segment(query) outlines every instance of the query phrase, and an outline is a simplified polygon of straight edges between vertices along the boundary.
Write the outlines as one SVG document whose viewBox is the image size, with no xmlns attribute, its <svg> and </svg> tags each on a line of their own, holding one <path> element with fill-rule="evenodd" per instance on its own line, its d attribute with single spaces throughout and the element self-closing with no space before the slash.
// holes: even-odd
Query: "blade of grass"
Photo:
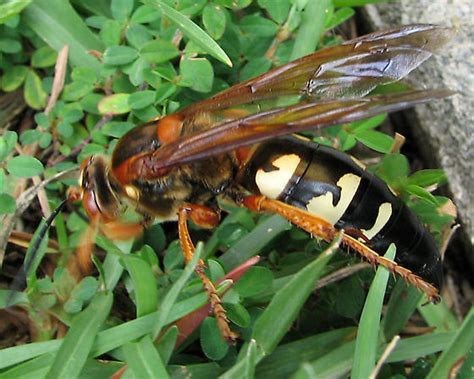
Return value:
<svg viewBox="0 0 474 379">
<path fill-rule="evenodd" d="M 316 378 L 334 378 L 345 377 L 350 370 L 352 365 L 355 347 L 355 341 L 350 341 L 335 349 L 318 359 L 310 363 L 304 364 L 295 374 L 290 377 L 293 379 Z"/>
<path fill-rule="evenodd" d="M 126 361 L 128 365 L 128 369 L 132 372 L 133 376 L 137 378 L 167 378 L 169 377 L 164 365 L 149 335 L 147 335 L 137 342 L 129 343 L 123 346 L 122 350 L 125 356 Z"/>
<path fill-rule="evenodd" d="M 103 47 L 101 42 L 97 36 L 86 26 L 84 22 L 71 5 L 67 1 L 59 0 L 35 0 L 24 9 L 23 14 L 24 19 L 27 25 L 47 43 L 50 47 L 59 52 L 65 45 L 69 45 L 70 49 L 70 61 L 77 66 L 84 66 L 92 68 L 98 72 L 101 65 L 99 61 L 86 52 L 92 50 L 102 51 Z"/>
<path fill-rule="evenodd" d="M 400 340 L 393 352 L 387 359 L 387 363 L 400 362 L 408 360 L 412 361 L 424 356 L 436 353 L 445 349 L 452 340 L 455 335 L 455 332 L 445 332 L 441 333 L 435 333 L 407 338 Z"/>
<path fill-rule="evenodd" d="M 463 323 L 456 333 L 449 346 L 443 352 L 438 359 L 433 368 L 426 379 L 443 378 L 450 377 L 451 370 L 456 363 L 464 356 L 466 355 L 474 344 L 474 307 L 471 307 L 470 311 L 466 317 Z"/>
<path fill-rule="evenodd" d="M 132 341 L 143 336 L 151 331 L 155 325 L 155 321 L 158 316 L 158 311 L 153 313 L 121 324 L 100 332 L 95 341 L 90 356 L 98 356 L 117 348 L 130 341 Z M 58 350 L 63 340 L 53 340 L 55 341 L 40 342 L 7 348 L 0 351 L 0 369 L 25 361 L 46 353 Z M 175 304 L 167 319 L 165 324 L 169 324 L 175 321 L 207 304 L 208 300 L 206 294 L 202 293 L 181 301 Z M 218 293 L 221 294 L 228 288 L 228 284 L 218 286 Z M 282 356 L 286 356 L 285 352 Z"/>
<path fill-rule="evenodd" d="M 328 8 L 331 6 L 331 0 L 320 0 L 318 1 L 308 1 L 306 6 L 302 14 L 302 21 L 297 33 L 293 50 L 291 56 L 291 60 L 297 59 L 314 51 L 318 45 L 322 34 L 324 33 Z"/>
<path fill-rule="evenodd" d="M 225 253 L 219 258 L 227 272 L 234 267 L 236 267 L 251 257 L 258 254 L 262 249 L 266 245 L 274 238 L 282 232 L 290 229 L 291 227 L 289 222 L 280 216 L 276 215 L 270 217 L 261 223 L 247 235 L 241 239 Z"/>
<path fill-rule="evenodd" d="M 439 331 L 446 331 L 455 330 L 459 327 L 459 323 L 454 314 L 450 310 L 444 301 L 444 300 L 437 304 L 436 305 L 431 303 L 426 304 L 426 301 L 422 299 L 418 305 L 418 310 L 425 320 L 429 326 L 434 327 Z"/>
<path fill-rule="evenodd" d="M 351 378 L 368 378 L 375 366 L 379 342 L 379 334 L 381 314 L 384 296 L 389 277 L 390 272 L 383 267 L 379 267 L 370 288 L 362 313 L 357 335 L 354 355 L 353 366 L 351 373 Z M 391 244 L 386 253 L 385 258 L 393 260 L 395 256 L 396 249 L 394 244 Z"/>
<path fill-rule="evenodd" d="M 124 257 L 124 262 L 127 270 L 130 275 L 133 285 L 137 316 L 138 317 L 148 314 L 156 310 L 158 306 L 158 289 L 156 285 L 156 280 L 151 267 L 149 263 L 142 259 L 136 256 L 129 256 Z"/>
<path fill-rule="evenodd" d="M 167 17 L 176 24 L 187 37 L 203 50 L 217 59 L 232 68 L 232 63 L 230 59 L 218 44 L 202 29 L 187 17 L 172 8 L 160 0 L 141 0 L 145 4 L 157 8 Z"/>
<path fill-rule="evenodd" d="M 381 324 L 384 335 L 385 341 L 390 341 L 395 335 L 399 334 L 402 329 L 415 310 L 423 295 L 416 287 L 409 285 L 404 280 L 398 280 L 391 294 L 384 317 Z"/>
<path fill-rule="evenodd" d="M 1 378 L 3 379 L 32 378 L 30 379 L 44 378 L 54 360 L 54 353 L 49 353 L 35 358 L 1 373 Z"/>
<path fill-rule="evenodd" d="M 166 365 L 171 357 L 174 349 L 179 332 L 178 328 L 175 326 L 173 326 L 168 329 L 160 339 L 157 348 L 158 352 L 164 364 Z"/>
<path fill-rule="evenodd" d="M 304 303 L 312 291 L 315 283 L 323 272 L 324 268 L 337 249 L 341 240 L 341 233 L 326 250 L 320 256 L 297 273 L 293 277 L 285 286 L 276 293 L 265 310 L 255 322 L 251 338 L 256 341 L 258 350 L 255 362 L 256 364 L 265 356 L 271 353 L 286 333 L 293 322 Z M 235 365 L 222 375 L 222 378 L 240 378 L 243 369 L 245 371 L 245 362 L 241 360 Z M 246 354 L 246 347 L 241 349 L 241 353 Z"/>
<path fill-rule="evenodd" d="M 324 355 L 348 341 L 356 337 L 356 328 L 343 328 L 323 333 L 279 346 L 275 350 L 272 354 L 262 360 L 257 367 L 257 377 L 266 378 L 283 378 L 288 377 L 298 369 L 303 362 L 310 362 Z"/>
<path fill-rule="evenodd" d="M 255 375 L 255 367 L 257 363 L 257 350 L 256 341 L 253 339 L 251 339 L 248 344 L 248 345 L 245 356 L 244 355 L 243 361 L 244 365 L 243 378 L 248 379 L 253 379 Z"/>
<path fill-rule="evenodd" d="M 197 246 L 192 261 L 186 265 L 185 269 L 177 281 L 173 285 L 166 295 L 158 310 L 157 314 L 155 327 L 152 333 L 153 339 L 154 340 L 158 337 L 168 318 L 179 294 L 183 288 L 189 278 L 193 272 L 199 260 L 202 253 L 203 247 L 202 241 Z"/>
<path fill-rule="evenodd" d="M 71 327 L 65 337 L 50 369 L 45 378 L 77 378 L 91 350 L 99 329 L 108 316 L 113 302 L 113 296 L 111 292 L 101 292 L 96 294 L 89 306 L 78 315 L 74 320 Z"/>
</svg>

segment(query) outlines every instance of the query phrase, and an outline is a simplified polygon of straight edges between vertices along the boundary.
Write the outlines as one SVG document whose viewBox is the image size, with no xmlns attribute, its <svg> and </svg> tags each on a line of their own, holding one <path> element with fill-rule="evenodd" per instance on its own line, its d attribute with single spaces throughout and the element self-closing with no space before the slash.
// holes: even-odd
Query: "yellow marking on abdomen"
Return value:
<svg viewBox="0 0 474 379">
<path fill-rule="evenodd" d="M 340 197 L 338 202 L 334 207 L 333 202 L 333 195 L 330 191 L 323 195 L 312 198 L 307 204 L 307 210 L 315 215 L 324 219 L 334 225 L 343 215 L 347 209 L 355 195 L 360 183 L 361 179 L 362 178 L 354 174 L 350 173 L 342 176 L 336 184 L 341 188 Z"/>
<path fill-rule="evenodd" d="M 369 230 L 360 229 L 363 233 L 368 239 L 372 239 L 377 233 L 379 233 L 389 220 L 392 214 L 392 205 L 387 202 L 380 205 L 378 210 L 378 214 L 373 226 Z"/>
<path fill-rule="evenodd" d="M 258 170 L 255 177 L 255 180 L 261 194 L 272 199 L 277 199 L 283 191 L 295 172 L 302 158 L 295 154 L 289 154 L 281 156 L 271 163 L 272 165 L 278 168 L 277 170 L 266 172 L 262 169 Z"/>
</svg>

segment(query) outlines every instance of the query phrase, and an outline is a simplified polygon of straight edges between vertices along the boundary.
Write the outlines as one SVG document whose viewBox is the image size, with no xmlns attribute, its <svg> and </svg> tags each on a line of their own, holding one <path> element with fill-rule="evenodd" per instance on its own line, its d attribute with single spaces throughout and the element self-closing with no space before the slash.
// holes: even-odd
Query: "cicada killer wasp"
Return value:
<svg viewBox="0 0 474 379">
<path fill-rule="evenodd" d="M 427 59 L 450 38 L 452 31 L 448 28 L 431 25 L 410 25 L 390 30 L 369 34 L 333 47 L 329 47 L 274 69 L 258 77 L 236 85 L 208 99 L 193 104 L 160 119 L 132 129 L 118 141 L 111 159 L 101 156 L 89 157 L 81 165 L 80 196 L 90 219 L 108 235 L 135 234 L 154 219 L 178 221 L 179 237 L 187 262 L 193 257 L 194 248 L 187 226 L 189 220 L 202 227 L 211 228 L 219 223 L 220 216 L 215 207 L 215 197 L 222 196 L 253 210 L 278 213 L 306 232 L 330 242 L 338 230 L 344 230 L 342 243 L 371 262 L 386 267 L 426 293 L 431 301 L 437 301 L 442 280 L 442 263 L 435 241 L 416 217 L 385 183 L 348 154 L 298 138 L 293 133 L 318 130 L 333 125 L 351 122 L 386 112 L 391 112 L 451 95 L 449 90 L 417 90 L 386 95 L 369 95 L 376 86 L 400 80 Z M 196 270 L 207 291 L 223 336 L 231 341 L 237 337 L 229 328 L 226 316 L 213 284 L 206 276 L 202 261 Z M 124 202 L 143 215 L 143 225 L 128 225 L 120 222 Z M 290 105 L 262 111 L 252 111 L 249 105 L 265 103 L 277 98 L 298 99 Z M 392 242 L 397 246 L 397 257 L 393 262 L 380 256 Z"/>
</svg>

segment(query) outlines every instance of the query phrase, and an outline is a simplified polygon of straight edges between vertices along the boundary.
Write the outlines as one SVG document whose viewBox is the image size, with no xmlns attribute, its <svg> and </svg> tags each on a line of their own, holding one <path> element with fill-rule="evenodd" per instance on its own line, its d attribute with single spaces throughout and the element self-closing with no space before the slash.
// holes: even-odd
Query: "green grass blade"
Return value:
<svg viewBox="0 0 474 379">
<path fill-rule="evenodd" d="M 67 1 L 59 0 L 35 0 L 24 9 L 23 14 L 24 19 L 28 26 L 32 29 L 51 47 L 58 52 L 62 49 L 64 45 L 69 45 L 70 56 L 69 58 L 72 64 L 76 66 L 86 66 L 98 71 L 101 65 L 99 61 L 86 52 L 90 50 L 97 50 L 101 51 L 103 48 L 101 41 L 89 29 L 81 18 Z"/>
<path fill-rule="evenodd" d="M 159 9 L 163 14 L 176 24 L 187 37 L 203 50 L 228 66 L 232 67 L 232 63 L 230 59 L 218 44 L 202 29 L 187 17 L 172 8 L 160 0 L 141 0 L 145 4 Z"/>
<path fill-rule="evenodd" d="M 277 215 L 273 215 L 261 223 L 247 235 L 240 240 L 219 258 L 219 259 L 227 271 L 235 267 L 236 267 L 261 251 L 264 246 L 268 244 L 271 240 L 284 231 L 289 230 L 291 227 L 288 221 Z"/>
<path fill-rule="evenodd" d="M 2 369 L 16 364 L 39 356 L 47 353 L 57 351 L 62 343 L 62 340 L 50 340 L 52 341 L 39 342 L 16 346 L 8 348 L 2 349 L 0 352 L 0 369 Z"/>
<path fill-rule="evenodd" d="M 202 253 L 203 247 L 202 241 L 197 246 L 192 261 L 186 265 L 185 269 L 177 281 L 173 285 L 163 300 L 158 310 L 158 315 L 156 321 L 155 327 L 152 334 L 154 340 L 156 339 L 160 333 L 166 322 L 179 294 L 184 287 L 187 281 L 193 272 L 199 260 Z"/>
<path fill-rule="evenodd" d="M 243 359 L 244 367 L 243 378 L 248 379 L 253 379 L 255 376 L 255 367 L 257 363 L 257 349 L 256 342 L 253 338 L 249 342 L 246 352 L 246 353 Z"/>
<path fill-rule="evenodd" d="M 412 361 L 424 356 L 436 353 L 445 349 L 453 339 L 455 332 L 450 332 L 434 333 L 430 334 L 407 338 L 400 340 L 395 348 L 387 359 L 387 363 L 394 362 L 400 362 L 410 360 Z"/>
<path fill-rule="evenodd" d="M 341 237 L 339 236 L 319 257 L 296 274 L 287 285 L 277 292 L 263 313 L 256 321 L 253 330 L 252 338 L 256 340 L 259 348 L 263 350 L 264 355 L 268 355 L 272 352 L 288 330 L 295 319 L 299 311 L 312 291 L 316 283 L 330 259 L 337 250 Z"/>
<path fill-rule="evenodd" d="M 309 1 L 304 10 L 302 16 L 302 22 L 298 30 L 296 37 L 295 42 L 291 56 L 291 60 L 293 60 L 306 55 L 314 51 L 318 45 L 321 37 L 325 30 L 326 18 L 328 14 L 327 10 L 331 5 L 331 0 L 320 0 L 318 1 Z"/>
<path fill-rule="evenodd" d="M 379 267 L 370 288 L 362 313 L 357 335 L 354 357 L 354 362 L 351 374 L 351 378 L 368 378 L 375 366 L 379 342 L 379 334 L 381 314 L 384 296 L 390 273 L 385 267 Z M 395 256 L 396 249 L 394 244 L 391 244 L 384 257 L 393 260 Z"/>
<path fill-rule="evenodd" d="M 147 335 L 137 342 L 125 344 L 122 349 L 123 350 L 128 367 L 136 378 L 167 378 L 169 377 L 164 365 L 149 335 Z"/>
<path fill-rule="evenodd" d="M 463 356 L 467 355 L 469 351 L 474 344 L 474 309 L 473 306 L 448 347 L 444 350 L 431 371 L 428 376 L 428 379 L 443 378 L 449 377 L 452 368 Z"/>
<path fill-rule="evenodd" d="M 49 353 L 35 358 L 1 373 L 0 376 L 3 379 L 8 379 L 29 378 L 33 379 L 44 378 L 54 360 L 54 353 Z"/>
<path fill-rule="evenodd" d="M 139 317 L 150 313 L 156 311 L 158 304 L 158 289 L 156 285 L 156 280 L 149 263 L 142 259 L 136 256 L 126 256 L 124 260 L 126 268 L 131 278 L 134 289 L 134 296 L 136 304 L 137 317 Z"/>
<path fill-rule="evenodd" d="M 294 379 L 315 378 L 334 378 L 345 377 L 350 370 L 352 365 L 355 347 L 355 341 L 351 341 L 333 350 L 327 354 L 309 364 L 305 364 L 290 378 Z"/>
<path fill-rule="evenodd" d="M 391 341 L 394 336 L 400 333 L 406 323 L 416 309 L 423 295 L 417 288 L 408 284 L 402 280 L 398 280 L 391 294 L 384 317 L 382 321 L 382 327 L 385 341 Z"/>
<path fill-rule="evenodd" d="M 89 306 L 78 315 L 74 320 L 72 325 L 63 341 L 52 366 L 46 377 L 49 378 L 74 378 L 78 376 L 90 352 L 99 329 L 108 316 L 113 302 L 113 296 L 111 292 L 102 292 L 96 294 Z"/>
<path fill-rule="evenodd" d="M 157 349 L 164 364 L 167 364 L 172 355 L 175 345 L 176 347 L 176 342 L 179 332 L 178 328 L 175 326 L 171 326 L 173 327 L 168 328 L 166 332 L 160 337 Z"/>
<path fill-rule="evenodd" d="M 451 312 L 449 308 L 443 300 L 439 303 L 435 305 L 431 303 L 427 304 L 425 300 L 422 299 L 418 306 L 418 310 L 425 320 L 430 327 L 435 327 L 438 332 L 442 331 L 446 331 L 455 330 L 459 327 L 459 323 L 455 315 Z"/>
<path fill-rule="evenodd" d="M 330 247 L 317 258 L 292 277 L 292 279 L 281 289 L 276 293 L 263 313 L 255 322 L 251 338 L 256 341 L 258 350 L 256 360 L 257 363 L 265 356 L 271 353 L 286 333 L 295 319 L 299 311 L 310 294 L 329 260 L 337 250 L 342 236 L 338 236 L 333 242 Z M 245 361 L 241 360 L 224 374 L 221 378 L 240 378 L 243 369 L 245 371 Z"/>
<path fill-rule="evenodd" d="M 257 367 L 257 377 L 266 378 L 283 378 L 288 377 L 299 369 L 302 363 L 306 362 L 310 362 L 317 359 L 335 349 L 347 341 L 355 338 L 356 332 L 356 328 L 343 328 L 319 334 L 279 346 L 275 350 L 272 354 L 262 360 Z"/>
</svg>

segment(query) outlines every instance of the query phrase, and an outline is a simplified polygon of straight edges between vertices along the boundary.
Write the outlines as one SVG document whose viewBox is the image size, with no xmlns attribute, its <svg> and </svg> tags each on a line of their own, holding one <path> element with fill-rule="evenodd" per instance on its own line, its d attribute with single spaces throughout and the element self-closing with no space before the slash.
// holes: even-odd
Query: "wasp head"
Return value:
<svg viewBox="0 0 474 379">
<path fill-rule="evenodd" d="M 113 221 L 118 219 L 121 213 L 122 205 L 118 195 L 118 191 L 112 183 L 109 174 L 109 163 L 104 157 L 98 156 L 93 156 L 84 160 L 81 165 L 80 170 L 81 171 L 79 181 L 82 203 L 88 215 L 91 219 L 95 219 L 99 218 L 105 222 Z"/>
</svg>

